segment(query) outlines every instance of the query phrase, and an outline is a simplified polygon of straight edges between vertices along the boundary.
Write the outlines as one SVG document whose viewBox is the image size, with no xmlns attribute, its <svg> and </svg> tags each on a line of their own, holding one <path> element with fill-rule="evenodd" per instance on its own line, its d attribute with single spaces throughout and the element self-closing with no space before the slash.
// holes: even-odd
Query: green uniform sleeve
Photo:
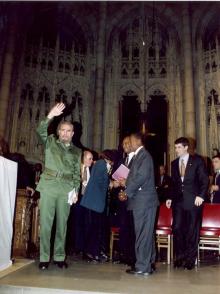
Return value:
<svg viewBox="0 0 220 294">
<path fill-rule="evenodd" d="M 51 120 L 49 118 L 45 118 L 47 119 L 42 120 L 36 130 L 37 133 L 41 140 L 44 144 L 46 143 L 48 136 L 48 131 L 47 131 L 49 123 Z"/>
</svg>

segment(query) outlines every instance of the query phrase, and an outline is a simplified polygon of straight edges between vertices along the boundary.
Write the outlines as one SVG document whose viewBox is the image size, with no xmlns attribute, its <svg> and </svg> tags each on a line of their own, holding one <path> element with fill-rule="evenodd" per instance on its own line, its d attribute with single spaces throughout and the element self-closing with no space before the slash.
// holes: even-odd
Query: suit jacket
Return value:
<svg viewBox="0 0 220 294">
<path fill-rule="evenodd" d="M 161 179 L 160 174 L 157 178 L 156 183 L 156 187 L 157 191 L 160 201 L 166 201 L 167 197 L 169 197 L 171 185 L 171 177 L 169 175 L 165 174 L 163 177 L 163 180 L 161 184 Z"/>
<path fill-rule="evenodd" d="M 128 207 L 127 205 L 128 210 L 134 210 L 142 208 L 149 208 L 158 206 L 159 202 L 155 187 L 154 170 L 152 157 L 146 149 L 142 148 L 138 153 L 133 161 L 126 183 L 126 187 L 125 191 L 128 196 Z"/>
<path fill-rule="evenodd" d="M 214 192 L 213 195 L 213 199 L 212 203 L 220 203 L 220 190 L 218 191 Z M 214 180 L 213 184 L 214 185 L 218 185 L 219 189 L 220 189 L 220 175 L 217 176 L 217 179 L 216 176 L 217 175 L 216 173 L 214 179 L 216 178 L 216 180 Z"/>
<path fill-rule="evenodd" d="M 88 183 L 84 194 L 81 200 L 80 205 L 94 211 L 101 213 L 104 211 L 106 203 L 106 199 L 109 182 L 109 179 L 107 170 L 106 161 L 102 159 L 99 159 L 94 165 L 91 172 L 90 178 Z"/>
<path fill-rule="evenodd" d="M 198 196 L 205 199 L 207 192 L 209 180 L 208 175 L 203 158 L 198 155 L 189 155 L 189 158 L 187 164 L 183 181 L 183 183 L 181 179 L 179 167 L 179 158 L 175 159 L 171 164 L 171 175 L 172 183 L 171 194 L 169 198 L 173 200 L 173 204 L 180 202 L 182 202 L 185 208 L 190 209 L 194 207 L 194 203 L 196 196 Z"/>
</svg>

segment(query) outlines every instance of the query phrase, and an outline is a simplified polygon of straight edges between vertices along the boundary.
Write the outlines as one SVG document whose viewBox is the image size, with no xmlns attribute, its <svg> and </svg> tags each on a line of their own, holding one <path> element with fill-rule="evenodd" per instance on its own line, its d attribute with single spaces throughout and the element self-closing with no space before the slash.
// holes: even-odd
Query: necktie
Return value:
<svg viewBox="0 0 220 294">
<path fill-rule="evenodd" d="M 85 165 L 83 172 L 83 178 L 82 176 L 83 182 L 85 182 L 87 181 L 87 169 Z"/>
<path fill-rule="evenodd" d="M 125 165 L 128 166 L 129 156 L 127 154 L 125 161 Z"/>
<path fill-rule="evenodd" d="M 82 181 L 82 185 L 81 194 L 83 195 L 85 191 L 86 185 L 84 184 L 87 184 L 87 172 L 86 165 L 83 170 Z"/>
<path fill-rule="evenodd" d="M 185 170 L 186 168 L 184 163 L 184 159 L 181 159 L 180 172 L 181 177 L 184 177 L 185 175 Z"/>
</svg>

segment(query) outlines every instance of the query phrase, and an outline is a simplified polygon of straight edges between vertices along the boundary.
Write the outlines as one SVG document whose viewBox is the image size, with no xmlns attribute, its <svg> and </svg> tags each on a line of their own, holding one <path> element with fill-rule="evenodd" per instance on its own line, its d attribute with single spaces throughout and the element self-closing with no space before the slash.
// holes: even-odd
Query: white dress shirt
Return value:
<svg viewBox="0 0 220 294">
<path fill-rule="evenodd" d="M 86 167 L 87 179 L 87 180 L 82 182 L 83 186 L 85 186 L 86 187 L 88 183 L 90 176 L 90 171 L 89 167 Z M 82 176 L 83 174 L 83 173 L 85 165 L 82 165 Z"/>
<path fill-rule="evenodd" d="M 131 153 L 127 154 L 128 159 L 127 163 L 127 167 L 128 166 L 135 153 L 136 152 L 129 152 Z"/>
</svg>

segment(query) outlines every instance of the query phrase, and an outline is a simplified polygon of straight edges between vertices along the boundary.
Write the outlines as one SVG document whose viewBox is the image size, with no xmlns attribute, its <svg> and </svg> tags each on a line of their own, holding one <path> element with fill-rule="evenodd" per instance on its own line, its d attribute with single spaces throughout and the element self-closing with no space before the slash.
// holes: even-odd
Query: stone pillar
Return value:
<svg viewBox="0 0 220 294">
<path fill-rule="evenodd" d="M 202 156 L 207 156 L 207 121 L 206 114 L 207 102 L 205 92 L 205 78 L 204 69 L 203 56 L 202 39 L 197 40 L 197 45 L 196 72 L 196 80 L 197 98 L 198 104 L 197 109 L 197 113 L 198 121 L 197 125 L 199 133 L 197 145 L 199 154 L 204 155 Z"/>
<path fill-rule="evenodd" d="M 189 14 L 189 8 L 188 3 L 184 3 L 183 6 L 182 16 L 183 34 L 182 40 L 183 50 L 183 56 L 184 76 L 183 83 L 184 83 L 183 87 L 184 107 L 185 130 L 185 136 L 190 137 L 195 139 L 196 134 L 195 127 L 195 102 L 194 98 L 193 75 L 192 52 L 191 29 Z"/>
<path fill-rule="evenodd" d="M 98 37 L 97 44 L 97 48 L 96 55 L 97 53 L 96 72 L 96 91 L 94 105 L 94 137 L 93 146 L 96 151 L 101 151 L 102 147 L 103 135 L 103 115 L 104 93 L 104 85 L 105 63 L 105 40 L 106 32 L 105 34 L 106 18 L 106 2 L 101 2 L 99 8 L 100 8 L 99 15 Z"/>
<path fill-rule="evenodd" d="M 10 95 L 10 91 L 12 76 L 14 59 L 15 41 L 16 35 L 15 37 L 17 25 L 16 24 L 16 15 L 13 13 L 11 13 L 9 20 L 8 34 L 8 38 L 5 50 L 4 58 L 2 68 L 2 72 L 0 90 L 0 135 L 5 136 L 6 134 L 7 120 L 9 103 Z"/>
</svg>

